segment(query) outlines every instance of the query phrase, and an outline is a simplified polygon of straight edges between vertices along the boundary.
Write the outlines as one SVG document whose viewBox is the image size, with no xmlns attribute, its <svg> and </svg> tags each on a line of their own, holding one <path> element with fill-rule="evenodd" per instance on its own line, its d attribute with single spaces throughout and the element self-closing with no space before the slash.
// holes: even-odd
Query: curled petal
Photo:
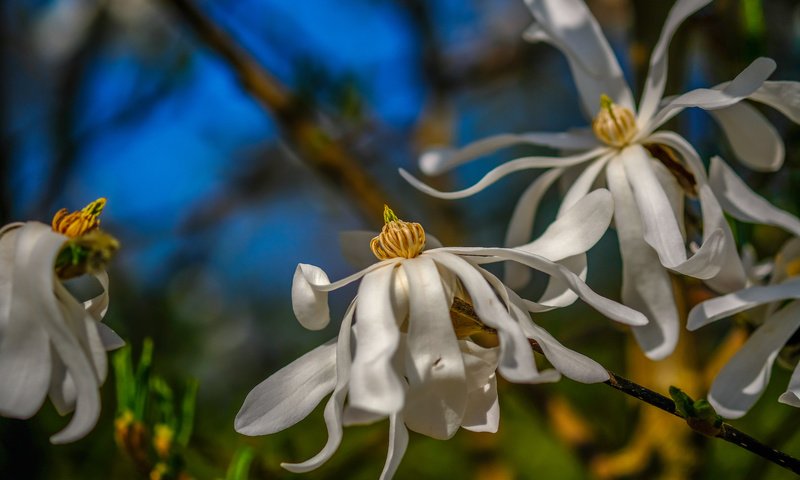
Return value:
<svg viewBox="0 0 800 480">
<path fill-rule="evenodd" d="M 389 444 L 386 462 L 379 480 L 388 480 L 393 477 L 405 453 L 408 443 L 408 431 L 404 424 L 403 418 L 400 413 L 389 416 L 390 421 Z"/>
<path fill-rule="evenodd" d="M 689 314 L 687 328 L 692 331 L 715 321 L 764 304 L 783 300 L 800 298 L 800 279 L 794 279 L 778 285 L 760 286 L 752 287 L 708 300 L 694 307 Z"/>
<path fill-rule="evenodd" d="M 740 102 L 725 108 L 708 111 L 721 127 L 736 157 L 746 166 L 756 171 L 769 172 L 777 171 L 783 163 L 785 155 L 785 146 L 780 134 L 764 115 L 746 102 Z"/>
<path fill-rule="evenodd" d="M 795 123 L 800 124 L 800 82 L 790 81 L 767 81 L 749 97 L 750 99 L 767 105 L 779 111 Z"/>
<path fill-rule="evenodd" d="M 738 418 L 744 415 L 759 398 L 768 384 L 773 363 L 783 345 L 800 326 L 800 302 L 795 301 L 774 314 L 760 327 L 752 335 L 743 346 L 723 368 L 713 382 L 708 399 L 720 415 L 727 418 Z"/>
</svg>

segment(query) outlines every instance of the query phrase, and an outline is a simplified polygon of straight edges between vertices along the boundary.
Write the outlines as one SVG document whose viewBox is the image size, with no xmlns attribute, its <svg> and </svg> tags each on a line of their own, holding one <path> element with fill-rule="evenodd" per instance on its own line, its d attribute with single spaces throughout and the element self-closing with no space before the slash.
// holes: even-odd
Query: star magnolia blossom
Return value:
<svg viewBox="0 0 800 480">
<path fill-rule="evenodd" d="M 725 163 L 715 157 L 710 168 L 711 184 L 732 215 L 742 221 L 762 223 L 778 226 L 792 233 L 795 237 L 786 243 L 776 257 L 770 278 L 766 285 L 757 285 L 701 303 L 689 313 L 688 328 L 693 330 L 723 318 L 764 305 L 762 309 L 756 311 L 753 315 L 760 325 L 742 347 L 718 374 L 713 383 L 708 398 L 719 414 L 730 419 L 743 416 L 761 396 L 769 380 L 772 366 L 783 346 L 800 329 L 800 243 L 800 220 L 786 212 L 779 210 L 754 193 L 731 170 Z M 800 408 L 800 367 L 796 367 L 787 390 L 778 401 Z M 750 278 L 756 282 L 770 271 L 760 266 Z"/>
<path fill-rule="evenodd" d="M 101 198 L 81 211 L 68 214 L 63 210 L 55 216 L 52 227 L 38 222 L 13 223 L 0 228 L 0 386 L 0 415 L 17 418 L 29 418 L 39 410 L 47 393 L 61 415 L 75 411 L 67 427 L 50 438 L 53 443 L 63 443 L 77 440 L 87 434 L 96 423 L 100 410 L 99 388 L 107 373 L 106 351 L 122 346 L 124 342 L 109 328 L 101 323 L 109 303 L 107 275 L 100 265 L 106 261 L 116 248 L 116 241 L 97 230 L 99 214 L 106 200 Z M 102 287 L 103 293 L 91 300 L 81 303 L 66 289 L 56 272 L 67 278 L 86 271 L 87 266 Z M 87 253 L 88 257 L 71 257 Z"/>
<path fill-rule="evenodd" d="M 605 182 L 615 199 L 615 221 L 623 262 L 623 302 L 645 313 L 653 322 L 632 330 L 648 357 L 658 360 L 670 354 L 678 341 L 679 321 L 668 270 L 703 279 L 713 288 L 724 293 L 744 287 L 744 272 L 731 234 L 718 201 L 710 190 L 703 164 L 695 149 L 679 134 L 657 129 L 685 108 L 698 107 L 709 111 L 721 126 L 739 160 L 757 170 L 777 170 L 783 162 L 785 146 L 774 128 L 756 109 L 741 100 L 748 98 L 775 108 L 800 123 L 800 83 L 765 81 L 776 67 L 772 59 L 758 58 L 733 80 L 710 89 L 698 89 L 675 97 L 663 98 L 667 72 L 667 48 L 677 28 L 690 15 L 708 4 L 710 0 L 678 0 L 671 10 L 651 56 L 650 68 L 638 110 L 620 67 L 598 25 L 582 0 L 525 0 L 536 21 L 524 34 L 529 41 L 548 41 L 567 56 L 584 109 L 592 123 L 592 129 L 555 133 L 504 134 L 480 140 L 459 150 L 441 149 L 428 152 L 420 158 L 420 169 L 427 174 L 438 174 L 479 156 L 513 144 L 528 143 L 572 153 L 561 157 L 524 157 L 506 163 L 493 170 L 473 186 L 457 192 L 439 192 L 401 170 L 401 174 L 417 188 L 438 198 L 455 199 L 475 194 L 510 173 L 526 169 L 549 168 L 521 196 L 506 235 L 506 246 L 526 244 L 538 205 L 545 191 L 568 169 L 577 175 L 563 198 L 560 214 L 589 192 L 604 172 Z M 690 255 L 687 251 L 683 212 L 685 196 L 699 199 L 703 221 L 702 245 Z M 522 284 L 525 278 L 511 275 L 505 279 L 512 287 Z"/>
<path fill-rule="evenodd" d="M 282 465 L 293 473 L 313 470 L 329 459 L 338 447 L 344 424 L 368 423 L 388 417 L 390 421 L 389 453 L 381 478 L 392 477 L 407 447 L 408 429 L 439 439 L 451 438 L 460 427 L 475 431 L 497 431 L 499 417 L 495 369 L 510 381 L 530 383 L 555 381 L 563 374 L 578 381 L 590 383 L 608 380 L 608 373 L 596 362 L 566 348 L 531 320 L 528 312 L 555 309 L 553 304 L 523 300 L 480 265 L 511 260 L 548 274 L 608 317 L 627 324 L 640 325 L 648 321 L 639 313 L 595 294 L 573 271 L 541 256 L 519 250 L 498 248 L 435 248 L 424 250 L 426 236 L 420 225 L 399 221 L 387 208 L 386 223 L 380 235 L 371 241 L 372 250 L 380 261 L 347 278 L 331 283 L 322 269 L 301 263 L 297 268 L 292 289 L 294 311 L 300 323 L 311 330 L 323 329 L 329 322 L 328 292 L 360 279 L 358 293 L 345 314 L 338 338 L 318 347 L 265 380 L 250 392 L 236 418 L 235 430 L 246 435 L 272 434 L 289 427 L 308 415 L 323 398 L 332 392 L 324 413 L 329 439 L 322 451 L 304 463 Z M 570 257 L 590 249 L 606 229 L 613 209 L 610 194 L 602 189 L 579 202 L 539 239 L 540 250 L 552 252 L 555 259 Z M 528 339 L 536 340 L 556 370 L 538 371 Z M 496 331 L 500 347 L 482 348 L 469 337 L 479 331 Z M 471 304 L 481 323 L 461 318 L 450 310 L 454 303 Z"/>
</svg>

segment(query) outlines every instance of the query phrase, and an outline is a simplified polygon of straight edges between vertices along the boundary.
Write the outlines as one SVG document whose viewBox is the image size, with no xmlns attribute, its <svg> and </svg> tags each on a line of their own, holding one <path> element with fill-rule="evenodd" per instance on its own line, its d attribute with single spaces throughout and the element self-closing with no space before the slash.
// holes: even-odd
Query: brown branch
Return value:
<svg viewBox="0 0 800 480">
<path fill-rule="evenodd" d="M 721 439 L 745 449 L 771 462 L 800 475 L 800 460 L 778 450 L 769 447 L 727 423 L 723 423 L 716 428 L 707 422 L 702 422 L 697 419 L 685 417 L 679 413 L 673 400 L 663 395 L 607 370 L 609 377 L 604 383 L 627 395 L 649 404 L 677 417 L 684 419 L 691 428 L 701 434 Z M 471 305 L 456 297 L 451 310 L 451 317 L 456 325 L 461 325 L 471 322 L 475 325 L 483 325 Z M 540 354 L 544 354 L 543 350 L 535 340 L 529 340 L 532 349 Z M 496 332 L 485 326 L 481 330 L 489 332 Z"/>
<path fill-rule="evenodd" d="M 267 111 L 272 113 L 289 143 L 303 159 L 333 185 L 343 187 L 367 219 L 375 219 L 388 199 L 377 182 L 366 173 L 348 149 L 318 125 L 316 113 L 308 109 L 285 87 L 259 64 L 249 53 L 244 50 L 206 14 L 194 5 L 193 0 L 161 0 L 169 5 L 185 24 L 190 27 L 200 40 L 222 57 L 236 73 L 243 88 L 256 98 Z"/>
</svg>

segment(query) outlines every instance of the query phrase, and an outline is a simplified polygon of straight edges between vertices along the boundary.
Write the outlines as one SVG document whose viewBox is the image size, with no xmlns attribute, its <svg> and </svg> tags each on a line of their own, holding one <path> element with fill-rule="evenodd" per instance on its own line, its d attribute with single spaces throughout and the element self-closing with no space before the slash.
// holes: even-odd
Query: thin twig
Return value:
<svg viewBox="0 0 800 480">
<path fill-rule="evenodd" d="M 800 460 L 780 451 L 767 446 L 750 436 L 728 424 L 724 423 L 717 427 L 713 427 L 707 423 L 697 422 L 697 419 L 684 417 L 679 413 L 673 400 L 663 395 L 607 370 L 609 377 L 604 383 L 632 397 L 649 404 L 677 417 L 683 418 L 692 429 L 699 433 L 721 439 L 734 444 L 751 452 L 771 462 L 800 475 Z M 450 311 L 454 323 L 465 324 L 467 320 L 472 322 L 476 325 L 483 325 L 471 305 L 456 297 Z M 543 350 L 535 340 L 529 340 L 532 349 L 540 354 L 544 354 Z M 481 330 L 489 332 L 496 332 L 485 326 Z"/>
</svg>

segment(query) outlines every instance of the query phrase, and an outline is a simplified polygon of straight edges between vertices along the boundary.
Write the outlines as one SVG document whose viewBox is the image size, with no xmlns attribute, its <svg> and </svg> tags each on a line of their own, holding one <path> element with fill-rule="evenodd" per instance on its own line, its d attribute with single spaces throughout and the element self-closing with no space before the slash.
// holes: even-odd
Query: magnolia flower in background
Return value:
<svg viewBox="0 0 800 480">
<path fill-rule="evenodd" d="M 495 150 L 522 142 L 565 151 L 562 157 L 522 157 L 495 168 L 474 185 L 461 191 L 445 193 L 431 188 L 401 169 L 401 174 L 417 188 L 438 198 L 455 199 L 473 195 L 510 173 L 526 169 L 549 168 L 523 194 L 516 207 L 507 231 L 506 247 L 527 243 L 540 198 L 559 177 L 575 176 L 563 199 L 559 216 L 594 187 L 605 182 L 615 200 L 615 221 L 623 263 L 622 302 L 644 312 L 653 322 L 632 330 L 648 358 L 661 359 L 672 353 L 678 340 L 679 322 L 668 270 L 703 279 L 714 289 L 726 293 L 744 287 L 746 277 L 719 202 L 709 186 L 703 163 L 694 148 L 679 134 L 658 128 L 685 108 L 698 107 L 710 112 L 720 125 L 737 157 L 748 167 L 765 171 L 779 169 L 784 159 L 784 144 L 775 129 L 756 109 L 742 101 L 748 98 L 775 108 L 800 123 L 800 82 L 766 82 L 776 66 L 772 60 L 759 57 L 733 80 L 710 89 L 699 89 L 674 97 L 663 98 L 667 72 L 667 49 L 676 29 L 690 15 L 708 4 L 710 0 L 678 0 L 671 10 L 650 59 L 650 68 L 638 109 L 618 63 L 599 26 L 582 0 L 525 0 L 536 21 L 525 33 L 526 40 L 548 42 L 566 54 L 591 128 L 561 133 L 538 132 L 492 136 L 457 150 L 445 148 L 427 152 L 420 159 L 420 170 L 429 175 L 437 174 Z M 691 243 L 682 218 L 686 197 L 700 200 L 703 226 L 701 246 Z M 519 286 L 518 277 L 508 276 L 509 285 Z"/>
<path fill-rule="evenodd" d="M 61 415 L 75 411 L 68 425 L 50 438 L 53 443 L 66 443 L 83 437 L 94 427 L 100 412 L 99 388 L 107 373 L 106 351 L 122 346 L 124 342 L 101 321 L 108 307 L 108 277 L 103 268 L 118 247 L 117 241 L 99 229 L 99 216 L 106 202 L 102 197 L 79 212 L 58 211 L 50 226 L 37 222 L 13 223 L 0 228 L 0 362 L 0 415 L 17 418 L 29 418 L 39 410 L 47 394 Z M 74 298 L 61 281 L 88 273 L 96 278 L 103 290 L 99 296 L 82 303 Z"/>
<path fill-rule="evenodd" d="M 701 303 L 689 313 L 688 328 L 693 330 L 723 318 L 748 310 L 758 327 L 742 347 L 721 370 L 713 382 L 708 399 L 720 415 L 730 418 L 742 417 L 761 396 L 769 381 L 772 366 L 784 345 L 791 339 L 800 326 L 800 219 L 773 206 L 755 193 L 720 159 L 715 156 L 710 165 L 710 178 L 712 187 L 730 214 L 741 221 L 768 224 L 785 229 L 795 235 L 779 251 L 771 268 L 761 265 L 752 269 L 751 282 L 756 282 L 772 273 L 766 285 L 757 285 Z M 778 401 L 800 408 L 800 368 L 796 367 L 788 388 Z"/>
<path fill-rule="evenodd" d="M 512 382 L 532 383 L 557 381 L 561 374 L 585 383 L 607 381 L 606 369 L 587 357 L 566 348 L 533 321 L 528 313 L 553 309 L 580 298 L 614 320 L 637 326 L 646 323 L 644 315 L 595 294 L 571 269 L 553 262 L 585 252 L 600 238 L 607 227 L 613 208 L 609 192 L 600 189 L 576 204 L 545 232 L 531 251 L 497 248 L 426 248 L 426 234 L 419 224 L 400 221 L 387 207 L 382 232 L 369 243 L 378 261 L 353 275 L 332 283 L 320 268 L 305 264 L 297 266 L 292 289 L 294 312 L 302 326 L 317 331 L 330 323 L 327 293 L 361 278 L 357 296 L 346 312 L 338 337 L 318 347 L 265 380 L 250 392 L 235 420 L 236 431 L 248 435 L 263 435 L 286 429 L 308 415 L 323 398 L 332 392 L 324 413 L 329 439 L 318 455 L 303 463 L 282 465 L 293 473 L 313 470 L 329 459 L 340 443 L 343 425 L 373 422 L 388 417 L 390 421 L 389 451 L 382 478 L 392 477 L 407 446 L 408 429 L 439 439 L 451 438 L 460 427 L 475 431 L 497 431 L 499 418 L 495 370 Z M 510 260 L 543 272 L 554 278 L 547 290 L 561 292 L 535 302 L 523 300 L 480 265 Z M 537 341 L 555 370 L 537 370 L 528 338 Z M 499 347 L 483 348 L 470 337 L 480 331 L 496 332 Z M 474 315 L 459 314 L 458 305 L 474 311 Z M 550 260 L 536 254 L 536 250 L 550 254 Z"/>
</svg>

